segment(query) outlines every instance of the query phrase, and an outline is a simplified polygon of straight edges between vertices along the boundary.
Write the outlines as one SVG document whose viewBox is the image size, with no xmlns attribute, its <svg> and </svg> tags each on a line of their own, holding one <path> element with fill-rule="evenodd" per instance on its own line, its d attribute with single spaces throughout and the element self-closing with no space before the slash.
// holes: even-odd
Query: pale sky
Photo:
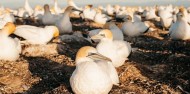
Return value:
<svg viewBox="0 0 190 94">
<path fill-rule="evenodd" d="M 144 6 L 148 5 L 152 6 L 157 4 L 158 5 L 164 5 L 171 4 L 180 6 L 183 5 L 187 7 L 190 6 L 190 0 L 73 0 L 78 6 L 82 6 L 87 4 L 100 5 L 104 5 L 108 4 L 108 3 L 113 5 L 114 4 L 124 5 L 127 6 L 127 5 L 130 6 Z M 2 5 L 6 7 L 14 8 L 18 8 L 23 6 L 24 4 L 24 0 L 0 0 L 0 5 Z M 41 5 L 48 4 L 52 5 L 54 0 L 28 0 L 31 6 L 34 7 L 36 5 Z M 63 7 L 66 6 L 66 0 L 58 0 L 58 2 L 59 6 Z"/>
</svg>

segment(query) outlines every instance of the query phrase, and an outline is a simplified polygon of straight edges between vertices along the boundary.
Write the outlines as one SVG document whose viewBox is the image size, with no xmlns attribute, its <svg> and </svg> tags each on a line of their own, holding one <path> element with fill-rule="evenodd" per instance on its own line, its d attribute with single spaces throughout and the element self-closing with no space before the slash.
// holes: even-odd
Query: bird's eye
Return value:
<svg viewBox="0 0 190 94">
<path fill-rule="evenodd" d="M 105 34 L 101 34 L 99 35 L 105 37 Z"/>
<path fill-rule="evenodd" d="M 95 55 L 95 53 L 91 52 L 89 52 L 88 55 L 89 56 Z"/>
</svg>

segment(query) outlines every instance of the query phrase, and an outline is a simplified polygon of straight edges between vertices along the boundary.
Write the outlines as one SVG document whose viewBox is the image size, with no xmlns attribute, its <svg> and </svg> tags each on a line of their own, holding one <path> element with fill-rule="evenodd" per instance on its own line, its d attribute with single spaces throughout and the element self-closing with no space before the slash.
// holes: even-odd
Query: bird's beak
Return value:
<svg viewBox="0 0 190 94">
<path fill-rule="evenodd" d="M 117 22 L 116 17 L 112 17 L 112 18 L 106 21 L 107 22 L 116 22 L 116 20 Z"/>
<path fill-rule="evenodd" d="M 3 27 L 5 28 L 2 28 L 2 31 L 8 32 L 7 33 L 9 36 L 11 34 L 15 31 L 16 27 L 13 23 L 10 22 L 6 23 L 7 24 Z"/>
<path fill-rule="evenodd" d="M 54 29 L 55 30 L 53 35 L 55 38 L 59 36 L 59 30 L 56 26 Z"/>
<path fill-rule="evenodd" d="M 98 34 L 96 35 L 95 35 L 91 37 L 89 37 L 93 40 L 98 40 L 99 38 L 99 40 L 103 38 L 103 36 L 101 36 Z"/>
<path fill-rule="evenodd" d="M 87 56 L 87 57 L 91 58 L 95 60 L 100 60 L 112 62 L 113 61 L 109 58 L 102 55 L 98 53 L 92 53 Z"/>
<path fill-rule="evenodd" d="M 79 11 L 81 13 L 79 14 L 83 13 L 83 11 L 75 8 L 71 9 L 74 11 Z"/>
</svg>

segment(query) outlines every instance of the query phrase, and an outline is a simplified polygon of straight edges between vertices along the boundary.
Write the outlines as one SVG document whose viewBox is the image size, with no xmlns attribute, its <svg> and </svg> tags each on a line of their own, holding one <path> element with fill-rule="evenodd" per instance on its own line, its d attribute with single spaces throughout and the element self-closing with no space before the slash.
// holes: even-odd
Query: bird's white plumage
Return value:
<svg viewBox="0 0 190 94">
<path fill-rule="evenodd" d="M 52 14 L 49 8 L 49 5 L 45 5 L 44 8 L 45 11 L 43 16 L 42 17 L 42 23 L 45 25 L 55 25 L 58 20 L 61 20 L 59 19 L 63 16 L 61 15 L 56 15 Z"/>
<path fill-rule="evenodd" d="M 124 34 L 131 37 L 138 36 L 142 34 L 149 28 L 145 23 L 140 21 L 132 22 L 131 20 L 127 20 L 127 21 L 123 23 L 122 28 L 122 30 Z"/>
<path fill-rule="evenodd" d="M 0 60 L 13 61 L 17 60 L 18 59 L 20 55 L 19 55 L 21 52 L 21 48 L 20 41 L 17 39 L 16 38 L 14 39 L 10 37 L 9 38 L 9 33 L 10 31 L 6 31 L 9 30 L 7 29 L 5 30 L 4 31 L 4 27 L 1 31 L 0 29 L 0 50 L 1 48 L 0 53 Z M 11 30 L 11 32 L 14 32 L 12 31 L 14 29 L 12 29 L 8 29 L 10 30 Z M 15 28 L 14 26 L 13 28 Z"/>
<path fill-rule="evenodd" d="M 190 39 L 190 25 L 188 23 L 187 18 L 186 20 L 185 15 L 182 15 L 184 14 L 179 12 L 177 15 L 177 21 L 174 23 L 172 25 L 169 30 L 169 33 L 172 39 L 177 40 L 185 40 Z"/>
<path fill-rule="evenodd" d="M 106 61 L 101 61 L 101 60 L 97 62 L 96 60 L 91 58 L 87 56 L 90 53 L 86 53 L 87 52 L 93 52 L 97 53 L 96 49 L 91 47 L 89 51 L 85 51 L 85 50 L 82 51 L 78 50 L 82 53 L 85 53 L 87 54 L 85 56 L 81 57 L 78 56 L 79 51 L 76 57 L 76 68 L 72 75 L 70 79 L 70 83 L 73 91 L 77 94 L 108 94 L 111 89 L 113 85 L 114 84 L 118 84 L 118 77 L 117 73 L 115 69 L 111 63 L 110 64 Z M 87 49 L 90 47 L 83 47 L 82 49 L 86 48 Z"/>
<path fill-rule="evenodd" d="M 108 29 L 112 32 L 113 36 L 113 40 L 124 40 L 124 36 L 122 31 L 117 27 L 119 26 L 115 26 L 117 25 L 113 22 L 110 22 L 106 23 L 105 27 L 106 25 L 108 26 L 104 29 Z"/>
<path fill-rule="evenodd" d="M 94 20 L 95 14 L 96 16 L 96 11 L 92 8 L 88 6 L 86 6 L 86 7 L 83 11 L 83 16 L 81 16 L 85 18 L 83 19 Z"/>
<path fill-rule="evenodd" d="M 114 66 L 117 67 L 118 67 L 124 64 L 125 60 L 129 59 L 127 57 L 130 55 L 131 51 L 131 46 L 128 42 L 120 40 L 113 40 L 113 36 L 111 32 L 110 30 L 103 30 L 101 31 L 96 35 L 91 37 L 93 38 L 91 39 L 97 39 L 95 38 L 101 39 L 101 40 L 96 47 L 97 51 L 101 54 L 111 59 Z M 111 35 L 107 35 L 108 34 L 104 32 L 109 32 L 109 34 L 111 33 Z M 105 35 L 103 35 L 104 33 Z M 108 37 L 109 36 L 111 37 Z"/>
<path fill-rule="evenodd" d="M 27 40 L 26 41 L 32 44 L 47 44 L 54 36 L 55 30 L 55 26 L 47 26 L 44 28 L 37 27 L 28 25 L 20 25 L 22 26 L 17 26 L 15 31 L 14 34 L 23 38 Z"/>
<path fill-rule="evenodd" d="M 28 11 L 29 16 L 31 16 L 32 15 L 34 11 L 31 7 L 28 1 L 29 0 L 25 0 L 24 8 L 27 13 Z"/>
<path fill-rule="evenodd" d="M 118 40 L 112 41 L 103 41 L 105 40 L 101 41 L 100 42 L 97 46 L 96 49 L 97 47 L 98 52 L 105 56 L 109 57 L 112 61 L 113 65 L 116 67 L 118 67 L 124 64 L 126 62 L 124 61 L 128 59 L 127 58 L 131 52 L 131 47 L 129 43 L 125 41 L 116 41 Z"/>
</svg>

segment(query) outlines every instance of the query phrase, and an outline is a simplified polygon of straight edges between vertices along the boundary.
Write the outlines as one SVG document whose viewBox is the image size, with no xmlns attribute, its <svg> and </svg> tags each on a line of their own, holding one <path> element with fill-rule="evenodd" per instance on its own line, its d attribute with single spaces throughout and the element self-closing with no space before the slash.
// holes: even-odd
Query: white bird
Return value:
<svg viewBox="0 0 190 94">
<path fill-rule="evenodd" d="M 168 29 L 171 25 L 173 20 L 173 16 L 171 11 L 169 7 L 168 9 L 166 6 L 166 8 L 158 10 L 158 15 L 160 18 L 161 24 L 163 28 L 164 29 Z"/>
<path fill-rule="evenodd" d="M 109 3 L 106 7 L 106 11 L 109 16 L 114 16 L 115 14 L 114 15 L 115 11 L 114 9 Z"/>
<path fill-rule="evenodd" d="M 37 5 L 34 10 L 34 14 L 33 15 L 35 18 L 36 19 L 42 22 L 43 14 L 44 16 L 44 11 L 43 7 L 42 7 L 38 5 Z"/>
<path fill-rule="evenodd" d="M 10 22 L 13 23 L 15 22 L 15 18 L 14 17 L 10 12 L 10 10 L 6 10 L 8 9 L 1 11 L 0 12 L 1 13 L 3 14 L 0 16 L 0 29 L 2 29 L 6 23 Z"/>
<path fill-rule="evenodd" d="M 6 24 L 8 22 L 2 19 L 0 19 L 0 29 L 4 28 L 4 27 Z"/>
<path fill-rule="evenodd" d="M 113 22 L 108 22 L 104 25 L 104 29 L 108 29 L 112 32 L 113 38 L 113 40 L 124 40 L 124 36 L 122 31 L 117 27 L 119 26 L 115 26 L 117 25 Z"/>
<path fill-rule="evenodd" d="M 99 9 L 96 9 L 96 13 L 94 18 L 94 22 L 99 24 L 103 24 L 104 25 L 107 21 L 111 19 L 110 17 L 104 14 L 101 13 L 103 12 Z"/>
<path fill-rule="evenodd" d="M 7 22 L 11 22 L 14 23 L 15 21 L 15 20 L 14 16 L 10 13 L 5 13 L 3 16 L 5 17 L 1 18 Z"/>
<path fill-rule="evenodd" d="M 177 21 L 174 23 L 172 25 L 169 30 L 169 32 L 171 39 L 178 40 L 185 40 L 190 39 L 190 25 L 189 25 L 187 20 L 185 16 L 185 10 L 186 9 L 182 8 L 178 11 L 180 12 L 177 14 Z"/>
<path fill-rule="evenodd" d="M 58 37 L 59 35 L 59 31 L 57 27 L 55 26 L 47 26 L 44 28 L 34 26 L 26 25 L 19 25 L 21 26 L 17 26 L 15 31 L 14 34 L 27 40 L 26 41 L 26 42 L 32 44 L 46 44 L 54 37 Z"/>
<path fill-rule="evenodd" d="M 148 11 L 147 9 L 143 11 L 142 17 L 143 17 L 147 20 L 155 19 L 156 20 L 160 18 L 156 15 L 157 10 L 155 9 L 157 8 L 150 8 Z"/>
<path fill-rule="evenodd" d="M 19 8 L 17 12 L 17 16 L 24 18 L 26 18 L 30 16 L 28 12 L 25 12 L 27 11 L 23 8 Z"/>
<path fill-rule="evenodd" d="M 74 2 L 73 0 L 67 0 L 67 2 L 68 6 L 72 6 L 76 9 L 82 11 L 83 9 L 78 7 Z"/>
<path fill-rule="evenodd" d="M 103 29 L 96 29 L 89 31 L 88 32 L 89 37 L 91 37 L 98 34 L 101 30 L 106 29 L 108 29 L 112 32 L 113 36 L 113 40 L 124 40 L 124 36 L 122 31 L 116 26 L 114 22 L 108 22 L 104 25 Z M 92 40 L 97 43 L 101 40 Z"/>
<path fill-rule="evenodd" d="M 76 9 L 82 11 L 83 11 L 83 8 L 77 6 L 73 0 L 67 0 L 67 4 L 68 6 L 72 6 Z M 80 13 L 82 13 L 78 11 L 74 11 L 71 13 L 79 17 L 80 17 Z"/>
<path fill-rule="evenodd" d="M 131 47 L 131 46 L 128 42 L 119 40 L 113 40 L 113 36 L 111 31 L 106 29 L 101 31 L 98 34 L 91 37 L 93 39 L 99 39 L 101 40 L 97 46 L 96 48 L 99 53 L 111 59 L 113 64 L 115 67 L 119 67 L 119 66 L 123 65 L 128 58 L 127 58 L 130 54 L 132 50 Z"/>
<path fill-rule="evenodd" d="M 3 11 L 1 17 L 0 15 L 0 19 L 5 21 L 7 24 L 9 22 L 14 23 L 15 21 L 15 19 L 12 13 L 10 13 L 11 11 L 7 9 Z"/>
<path fill-rule="evenodd" d="M 84 19 L 88 20 L 93 21 L 96 14 L 96 12 L 92 7 L 92 5 L 89 5 L 85 6 L 85 7 L 83 11 L 83 17 L 82 15 L 83 19 Z"/>
<path fill-rule="evenodd" d="M 60 21 L 60 17 L 62 16 L 52 14 L 51 12 L 48 4 L 45 4 L 44 7 L 44 14 L 42 18 L 42 23 L 45 25 L 55 25 L 55 24 L 59 19 Z"/>
<path fill-rule="evenodd" d="M 57 14 L 57 15 L 64 12 L 62 10 L 58 5 L 58 4 L 57 0 L 54 0 L 54 6 L 55 14 Z"/>
<path fill-rule="evenodd" d="M 15 29 L 15 25 L 14 24 L 9 22 L 9 24 L 8 22 L 0 32 L 0 50 L 1 48 L 0 55 L 0 60 L 13 61 L 17 60 L 18 59 L 20 55 L 19 55 L 21 52 L 21 48 L 20 41 L 18 39 L 14 39 L 8 36 L 13 33 Z"/>
<path fill-rule="evenodd" d="M 76 9 L 72 6 L 68 6 L 65 11 L 62 17 L 57 21 L 55 25 L 57 26 L 60 32 L 60 34 L 69 34 L 73 33 L 72 26 L 70 19 L 70 13 L 74 10 L 79 11 L 81 11 Z"/>
<path fill-rule="evenodd" d="M 95 48 L 88 46 L 84 46 L 86 47 L 82 47 L 77 53 L 76 58 L 76 68 L 72 75 L 70 79 L 70 84 L 72 89 L 75 94 L 108 94 L 114 84 L 116 84 L 116 86 L 119 82 L 118 76 L 116 71 L 112 64 L 110 59 L 100 54 L 99 55 L 97 51 Z"/>
<path fill-rule="evenodd" d="M 32 15 L 34 11 L 29 4 L 28 0 L 25 0 L 24 10 L 25 8 L 26 12 L 30 13 L 29 14 L 30 17 Z"/>
<path fill-rule="evenodd" d="M 149 31 L 149 27 L 143 22 L 139 21 L 135 22 L 132 22 L 132 20 L 131 16 L 127 15 L 129 16 L 126 16 L 125 20 L 124 18 L 125 21 L 122 26 L 122 30 L 125 35 L 132 37 L 138 36 Z"/>
</svg>

